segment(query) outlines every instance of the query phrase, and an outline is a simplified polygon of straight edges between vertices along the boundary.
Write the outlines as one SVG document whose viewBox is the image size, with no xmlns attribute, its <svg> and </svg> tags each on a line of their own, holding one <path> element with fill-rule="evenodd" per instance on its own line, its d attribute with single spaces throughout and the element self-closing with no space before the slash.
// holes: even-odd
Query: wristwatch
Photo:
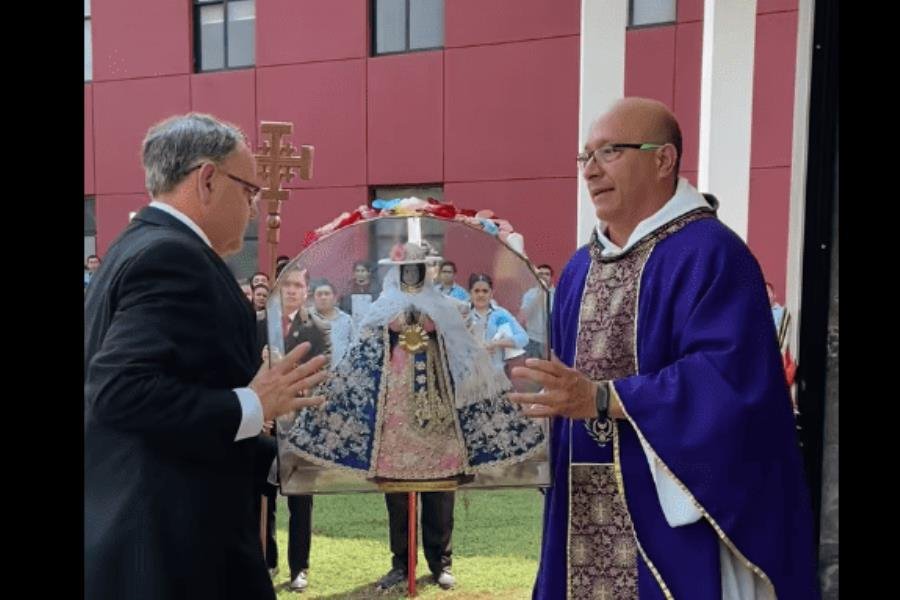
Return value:
<svg viewBox="0 0 900 600">
<path fill-rule="evenodd" d="M 595 399 L 597 414 L 597 419 L 602 421 L 608 419 L 609 399 L 610 392 L 608 380 L 598 381 Z"/>
</svg>

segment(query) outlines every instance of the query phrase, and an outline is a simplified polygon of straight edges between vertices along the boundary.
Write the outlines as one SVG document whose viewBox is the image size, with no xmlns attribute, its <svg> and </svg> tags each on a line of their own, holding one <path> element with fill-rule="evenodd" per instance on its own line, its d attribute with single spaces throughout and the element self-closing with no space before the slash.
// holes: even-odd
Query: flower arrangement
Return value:
<svg viewBox="0 0 900 600">
<path fill-rule="evenodd" d="M 490 209 L 478 210 L 457 208 L 452 203 L 440 202 L 432 198 L 423 199 L 415 197 L 399 199 L 375 199 L 371 206 L 361 205 L 352 212 L 345 212 L 327 224 L 307 233 L 304 238 L 303 249 L 337 231 L 360 221 L 364 221 L 386 216 L 427 216 L 461 222 L 484 231 L 497 237 L 517 252 L 524 254 L 524 239 L 520 233 L 515 232 L 508 220 L 498 218 Z"/>
</svg>

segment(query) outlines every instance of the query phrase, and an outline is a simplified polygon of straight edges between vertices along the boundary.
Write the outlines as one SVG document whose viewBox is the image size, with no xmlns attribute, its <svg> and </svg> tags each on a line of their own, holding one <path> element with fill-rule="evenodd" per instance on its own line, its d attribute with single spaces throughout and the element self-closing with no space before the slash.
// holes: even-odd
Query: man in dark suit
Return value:
<svg viewBox="0 0 900 600">
<path fill-rule="evenodd" d="M 308 271 L 288 266 L 286 271 L 280 275 L 279 282 L 283 313 L 282 332 L 284 336 L 284 351 L 289 352 L 302 343 L 310 343 L 312 353 L 324 354 L 330 351 L 330 343 L 327 335 L 319 328 L 310 314 L 307 306 L 309 279 Z M 287 500 L 290 515 L 288 526 L 288 561 L 290 569 L 289 588 L 295 591 L 301 591 L 307 588 L 311 539 L 311 526 L 313 499 L 312 495 L 290 495 Z"/>
<path fill-rule="evenodd" d="M 259 192 L 254 159 L 239 130 L 205 115 L 192 114 L 169 119 L 149 129 L 142 153 L 148 191 L 154 201 L 140 212 L 112 246 L 85 299 L 85 597 L 95 600 L 275 599 L 264 562 L 253 507 L 254 465 L 263 423 L 288 412 L 321 404 L 322 398 L 297 397 L 324 379 L 325 356 L 299 364 L 309 345 L 300 345 L 273 368 L 258 368 L 254 314 L 222 258 L 239 250 Z"/>
<path fill-rule="evenodd" d="M 285 352 L 290 352 L 297 346 L 306 342 L 310 344 L 310 355 L 327 354 L 330 350 L 329 338 L 314 321 L 307 308 L 309 277 L 307 271 L 292 267 L 279 281 L 283 317 L 281 330 Z M 289 588 L 295 592 L 307 589 L 311 539 L 312 495 L 290 495 L 287 500 L 290 515 L 288 526 L 288 560 L 290 571 Z M 278 552 L 275 534 L 276 518 L 276 487 L 262 482 L 259 490 L 267 496 L 266 561 L 273 578 L 277 572 Z M 267 317 L 265 313 L 257 319 L 258 350 L 261 357 L 268 340 Z M 266 426 L 272 429 L 272 435 L 261 436 L 261 441 L 268 446 L 270 455 L 275 455 L 274 423 L 270 422 Z M 279 276 L 288 262 L 278 269 Z"/>
</svg>

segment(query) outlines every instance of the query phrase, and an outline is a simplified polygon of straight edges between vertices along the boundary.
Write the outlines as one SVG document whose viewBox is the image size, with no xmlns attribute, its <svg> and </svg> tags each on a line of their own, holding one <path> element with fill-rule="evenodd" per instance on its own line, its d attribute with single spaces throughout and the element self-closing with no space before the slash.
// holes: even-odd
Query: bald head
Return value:
<svg viewBox="0 0 900 600">
<path fill-rule="evenodd" d="M 621 246 L 639 222 L 654 214 L 671 198 L 675 191 L 682 144 L 680 129 L 674 116 L 666 106 L 658 101 L 641 98 L 626 98 L 617 102 L 592 124 L 584 149 L 589 160 L 582 162 L 582 172 L 598 217 L 606 226 L 613 242 Z"/>
<path fill-rule="evenodd" d="M 677 178 L 679 172 L 682 153 L 682 135 L 677 119 L 665 104 L 656 100 L 638 97 L 627 97 L 618 101 L 603 115 L 596 121 L 613 116 L 634 126 L 634 131 L 640 141 L 656 143 L 670 143 L 675 146 L 677 157 L 673 176 Z"/>
</svg>

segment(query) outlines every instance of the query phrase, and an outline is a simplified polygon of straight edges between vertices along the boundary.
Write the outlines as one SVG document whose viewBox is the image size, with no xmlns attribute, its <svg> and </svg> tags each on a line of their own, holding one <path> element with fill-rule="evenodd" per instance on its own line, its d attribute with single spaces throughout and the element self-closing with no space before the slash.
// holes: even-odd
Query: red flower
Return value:
<svg viewBox="0 0 900 600">
<path fill-rule="evenodd" d="M 339 222 L 335 228 L 337 230 L 343 228 L 359 221 L 363 219 L 360 209 L 356 209 L 345 218 Z"/>
<path fill-rule="evenodd" d="M 302 248 L 306 248 L 319 239 L 319 237 L 316 232 L 312 231 L 307 231 L 304 237 L 302 244 Z"/>
<path fill-rule="evenodd" d="M 483 214 L 499 225 L 502 221 L 506 226 L 502 230 L 507 234 L 513 229 L 507 222 L 498 220 L 492 211 L 486 210 L 478 211 L 471 209 L 461 209 L 448 202 L 441 202 L 429 196 L 423 206 L 418 205 L 413 209 L 415 213 L 465 222 L 476 227 L 482 227 L 481 223 L 475 218 L 476 214 Z M 352 212 L 344 212 L 327 224 L 305 234 L 301 247 L 305 248 L 332 233 L 360 221 L 373 219 L 386 214 L 391 214 L 391 211 L 379 211 L 364 203 Z M 391 258 L 396 261 L 403 260 L 405 253 L 403 246 L 398 244 L 392 251 Z"/>
<path fill-rule="evenodd" d="M 397 243 L 392 248 L 389 255 L 391 260 L 395 262 L 399 262 L 404 260 L 405 256 L 405 246 L 401 244 Z"/>
<path fill-rule="evenodd" d="M 425 212 L 436 217 L 443 218 L 452 219 L 456 216 L 457 212 L 456 208 L 451 204 L 444 204 L 437 203 L 433 204 L 430 204 L 426 207 Z"/>
</svg>

